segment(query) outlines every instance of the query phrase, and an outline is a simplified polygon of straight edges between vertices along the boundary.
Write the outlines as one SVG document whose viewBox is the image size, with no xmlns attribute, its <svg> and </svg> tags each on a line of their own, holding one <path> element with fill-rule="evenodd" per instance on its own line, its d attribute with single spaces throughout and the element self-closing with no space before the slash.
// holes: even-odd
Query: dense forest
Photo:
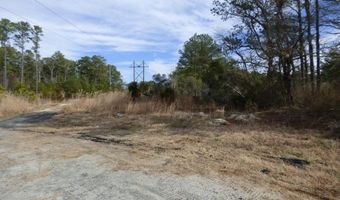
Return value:
<svg viewBox="0 0 340 200">
<path fill-rule="evenodd" d="M 107 64 L 105 58 L 96 55 L 91 57 L 85 56 L 76 61 L 68 59 L 59 51 L 55 52 L 52 56 L 42 58 L 39 52 L 41 39 L 43 35 L 43 31 L 41 27 L 30 24 L 26 22 L 12 22 L 7 19 L 1 19 L 0 24 L 0 39 L 1 43 L 0 56 L 1 56 L 0 63 L 2 67 L 0 80 L 2 84 L 2 90 L 10 90 L 25 96 L 34 97 L 35 93 L 39 94 L 45 98 L 51 98 L 60 99 L 66 97 L 71 97 L 77 94 L 84 93 L 92 93 L 98 91 L 108 91 L 122 88 L 122 81 L 121 76 L 114 65 Z"/>
<path fill-rule="evenodd" d="M 196 34 L 186 41 L 180 53 L 180 57 L 175 71 L 169 76 L 159 74 L 153 75 L 153 81 L 138 83 L 130 83 L 128 87 L 134 100 L 142 95 L 149 96 L 157 96 L 169 102 L 173 102 L 178 97 L 190 97 L 197 103 L 214 103 L 228 108 L 243 109 L 266 109 L 274 107 L 293 106 L 308 108 L 327 109 L 339 108 L 340 102 L 340 96 L 338 88 L 340 84 L 340 61 L 339 36 L 340 22 L 339 16 L 340 6 L 337 0 L 312 1 L 308 0 L 287 1 L 283 0 L 272 1 L 254 0 L 214 0 L 211 12 L 217 16 L 221 17 L 221 21 L 234 20 L 236 25 L 225 33 L 218 33 L 215 37 L 205 34 Z M 25 90 L 34 91 L 44 97 L 60 98 L 73 96 L 80 93 L 92 93 L 98 91 L 106 91 L 124 88 L 121 77 L 115 66 L 107 64 L 104 58 L 99 56 L 83 57 L 76 61 L 66 59 L 61 52 L 55 52 L 51 57 L 41 58 L 39 51 L 42 29 L 38 26 L 32 26 L 26 22 L 12 22 L 3 18 L 0 25 L 1 43 L 0 60 L 3 89 L 17 91 Z M 334 38 L 329 40 L 323 38 Z"/>
</svg>

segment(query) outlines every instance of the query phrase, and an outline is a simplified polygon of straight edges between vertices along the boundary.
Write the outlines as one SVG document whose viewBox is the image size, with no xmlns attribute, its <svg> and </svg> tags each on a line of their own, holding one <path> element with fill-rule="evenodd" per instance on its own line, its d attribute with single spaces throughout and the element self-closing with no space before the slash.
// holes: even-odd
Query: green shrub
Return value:
<svg viewBox="0 0 340 200">
<path fill-rule="evenodd" d="M 136 82 L 132 82 L 128 85 L 128 89 L 130 93 L 131 97 L 133 100 L 134 101 L 141 95 L 140 90 L 138 86 L 138 83 Z"/>
<path fill-rule="evenodd" d="M 69 98 L 72 97 L 77 94 L 81 92 L 82 90 L 82 85 L 80 80 L 75 78 L 71 78 L 67 80 L 63 83 L 63 89 L 65 93 L 65 97 Z"/>
<path fill-rule="evenodd" d="M 80 81 L 82 89 L 82 91 L 83 93 L 92 94 L 96 91 L 97 91 L 96 87 L 95 85 L 90 83 L 87 79 L 81 79 Z"/>
<path fill-rule="evenodd" d="M 139 85 L 140 92 L 144 95 L 149 96 L 150 96 L 154 93 L 153 92 L 155 85 L 156 84 L 152 81 L 148 81 L 150 82 L 141 82 Z"/>
<path fill-rule="evenodd" d="M 37 98 L 34 92 L 27 87 L 27 85 L 19 83 L 18 83 L 14 86 L 13 91 L 16 96 L 21 96 L 26 98 L 30 101 L 34 101 Z"/>
<path fill-rule="evenodd" d="M 39 86 L 39 90 L 43 98 L 52 98 L 53 94 L 54 94 L 55 88 L 56 87 L 55 84 L 51 83 L 40 83 Z"/>
<path fill-rule="evenodd" d="M 0 93 L 1 93 L 5 92 L 5 88 L 1 85 L 0 86 Z"/>
</svg>

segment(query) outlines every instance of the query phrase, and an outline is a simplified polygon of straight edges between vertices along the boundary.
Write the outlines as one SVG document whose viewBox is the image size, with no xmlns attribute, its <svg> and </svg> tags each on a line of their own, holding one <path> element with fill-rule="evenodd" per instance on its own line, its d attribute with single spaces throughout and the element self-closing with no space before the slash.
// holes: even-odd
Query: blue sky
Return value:
<svg viewBox="0 0 340 200">
<path fill-rule="evenodd" d="M 71 0 L 38 0 L 42 3 L 79 28 L 79 30 L 37 3 L 33 0 L 0 0 L 1 6 L 24 18 L 32 24 L 43 27 L 44 33 L 43 40 L 41 44 L 41 55 L 49 56 L 58 50 L 62 51 L 68 59 L 77 59 L 86 55 L 101 55 L 105 57 L 108 63 L 116 65 L 118 69 L 122 74 L 125 82 L 132 81 L 132 71 L 129 67 L 135 59 L 138 63 L 144 59 L 149 67 L 146 74 L 147 79 L 151 79 L 151 75 L 157 73 L 170 73 L 175 67 L 179 56 L 178 50 L 182 48 L 184 42 L 195 33 L 207 33 L 213 35 L 219 32 L 228 30 L 232 27 L 232 23 L 222 22 L 218 17 L 211 15 L 212 0 Z M 14 21 L 24 20 L 11 13 L 1 10 L 0 18 L 7 18 Z"/>
</svg>

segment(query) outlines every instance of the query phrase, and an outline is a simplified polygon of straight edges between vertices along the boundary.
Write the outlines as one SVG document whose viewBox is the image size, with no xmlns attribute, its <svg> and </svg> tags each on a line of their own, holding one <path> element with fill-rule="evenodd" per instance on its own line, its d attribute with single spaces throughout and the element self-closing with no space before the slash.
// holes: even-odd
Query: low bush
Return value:
<svg viewBox="0 0 340 200">
<path fill-rule="evenodd" d="M 71 98 L 75 96 L 81 92 L 82 90 L 82 85 L 80 80 L 75 78 L 71 78 L 67 80 L 63 83 L 63 89 L 65 93 L 65 97 L 67 98 Z"/>
<path fill-rule="evenodd" d="M 33 101 L 37 99 L 37 97 L 33 91 L 28 88 L 25 84 L 17 83 L 14 88 L 13 91 L 16 96 L 19 96 L 27 98 L 29 101 Z"/>
<path fill-rule="evenodd" d="M 135 101 L 141 94 L 139 86 L 137 82 L 131 82 L 128 86 L 128 90 L 133 101 Z"/>
</svg>

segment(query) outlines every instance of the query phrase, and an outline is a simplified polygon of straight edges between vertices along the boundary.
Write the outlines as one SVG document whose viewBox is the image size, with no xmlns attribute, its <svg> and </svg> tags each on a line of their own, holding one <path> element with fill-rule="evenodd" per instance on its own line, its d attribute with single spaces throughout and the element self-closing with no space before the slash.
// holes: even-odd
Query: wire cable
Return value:
<svg viewBox="0 0 340 200">
<path fill-rule="evenodd" d="M 37 0 L 32 0 L 35 2 L 56 16 L 61 19 L 65 22 L 67 23 L 82 33 L 92 38 L 92 39 L 96 39 L 94 38 L 90 35 L 89 34 L 89 33 L 83 30 L 69 20 L 64 17 L 63 16 L 59 14 L 55 11 L 47 6 L 41 2 Z"/>
<path fill-rule="evenodd" d="M 0 10 L 1 9 L 19 18 L 27 21 L 31 23 L 32 24 L 38 24 L 26 17 L 21 16 L 14 12 L 4 7 L 0 6 Z M 71 42 L 75 42 L 76 41 L 74 40 L 73 40 L 62 35 L 50 29 L 44 27 L 44 29 L 45 29 L 52 32 L 61 38 L 62 38 Z M 86 47 L 84 46 L 83 45 L 78 43 L 77 41 L 76 43 L 79 45 L 83 47 Z"/>
</svg>

